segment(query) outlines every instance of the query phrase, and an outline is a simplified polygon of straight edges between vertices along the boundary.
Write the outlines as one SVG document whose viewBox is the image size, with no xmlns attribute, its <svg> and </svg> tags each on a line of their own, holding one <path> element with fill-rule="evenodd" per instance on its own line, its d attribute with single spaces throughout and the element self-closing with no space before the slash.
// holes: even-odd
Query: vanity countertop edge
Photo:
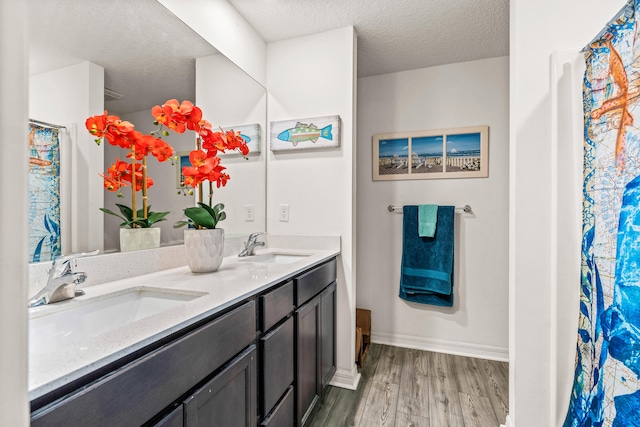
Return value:
<svg viewBox="0 0 640 427">
<path fill-rule="evenodd" d="M 196 274 L 191 272 L 187 266 L 183 266 L 106 283 L 86 288 L 86 296 L 30 310 L 30 318 L 43 316 L 54 311 L 64 310 L 75 304 L 81 304 L 88 299 L 98 300 L 102 296 L 107 298 L 115 293 L 133 288 L 191 293 L 201 296 L 185 303 L 108 332 L 73 344 L 49 353 L 29 353 L 29 400 L 34 400 L 166 337 L 227 309 L 297 275 L 339 255 L 340 249 L 286 249 L 270 248 L 256 251 L 256 255 L 281 252 L 309 255 L 291 264 L 275 264 L 254 262 L 252 257 L 240 258 L 233 256 L 225 257 L 220 269 L 213 273 Z"/>
</svg>

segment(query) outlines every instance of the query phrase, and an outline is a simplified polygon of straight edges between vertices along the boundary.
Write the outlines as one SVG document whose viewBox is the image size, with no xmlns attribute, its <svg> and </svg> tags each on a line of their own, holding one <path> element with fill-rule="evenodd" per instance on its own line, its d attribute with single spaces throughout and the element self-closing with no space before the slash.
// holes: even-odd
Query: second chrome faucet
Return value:
<svg viewBox="0 0 640 427">
<path fill-rule="evenodd" d="M 261 241 L 257 241 L 257 238 L 263 233 L 257 232 L 249 235 L 244 248 L 238 255 L 238 257 L 254 256 L 256 247 L 261 247 L 265 246 L 265 242 Z"/>
</svg>

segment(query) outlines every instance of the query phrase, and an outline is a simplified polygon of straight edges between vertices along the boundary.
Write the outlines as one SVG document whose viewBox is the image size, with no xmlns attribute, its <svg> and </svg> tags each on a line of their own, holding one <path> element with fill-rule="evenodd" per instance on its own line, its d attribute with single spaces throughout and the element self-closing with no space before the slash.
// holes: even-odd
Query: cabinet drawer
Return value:
<svg viewBox="0 0 640 427">
<path fill-rule="evenodd" d="M 213 426 L 236 427 L 254 427 L 257 423 L 256 415 L 257 375 L 256 346 L 252 345 L 234 360 L 219 373 L 191 396 L 185 400 L 184 406 L 185 410 L 185 425 L 192 427 L 208 427 Z"/>
<path fill-rule="evenodd" d="M 292 316 L 288 320 L 261 339 L 262 374 L 261 413 L 264 417 L 269 412 L 287 389 L 292 384 L 294 377 L 294 324 Z"/>
<path fill-rule="evenodd" d="M 335 258 L 330 261 L 317 267 L 310 271 L 301 275 L 295 279 L 296 295 L 296 307 L 301 305 L 317 294 L 336 279 L 336 262 Z"/>
<path fill-rule="evenodd" d="M 261 296 L 260 297 L 260 317 L 261 321 L 260 326 L 262 331 L 265 332 L 294 310 L 294 297 L 293 282 L 290 281 L 280 287 Z"/>
<path fill-rule="evenodd" d="M 210 374 L 255 340 L 256 334 L 255 322 L 256 310 L 255 302 L 251 301 L 197 329 L 169 344 L 117 370 L 100 380 L 37 412 L 32 419 L 31 425 L 35 427 L 48 425 L 119 426 L 140 426 L 168 406 L 179 396 L 188 392 L 203 378 Z"/>
<path fill-rule="evenodd" d="M 180 405 L 169 414 L 153 426 L 156 427 L 184 427 L 184 414 L 183 405 Z"/>
<path fill-rule="evenodd" d="M 294 427 L 294 399 L 293 386 L 290 386 L 284 397 L 269 416 L 269 417 L 262 422 L 259 426 L 268 427 Z"/>
</svg>

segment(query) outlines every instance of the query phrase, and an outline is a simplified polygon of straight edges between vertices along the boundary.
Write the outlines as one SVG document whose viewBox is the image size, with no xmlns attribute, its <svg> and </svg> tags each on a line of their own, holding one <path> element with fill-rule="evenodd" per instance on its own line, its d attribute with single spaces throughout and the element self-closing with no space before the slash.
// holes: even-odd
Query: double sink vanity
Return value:
<svg viewBox="0 0 640 427">
<path fill-rule="evenodd" d="M 183 266 L 85 287 L 85 294 L 72 299 L 30 309 L 29 334 L 29 393 L 33 426 L 69 425 L 118 426 L 284 426 L 303 425 L 315 403 L 335 372 L 336 257 L 339 253 L 339 240 L 337 245 L 315 249 L 265 249 L 250 257 L 227 256 L 217 273 L 195 274 Z"/>
</svg>

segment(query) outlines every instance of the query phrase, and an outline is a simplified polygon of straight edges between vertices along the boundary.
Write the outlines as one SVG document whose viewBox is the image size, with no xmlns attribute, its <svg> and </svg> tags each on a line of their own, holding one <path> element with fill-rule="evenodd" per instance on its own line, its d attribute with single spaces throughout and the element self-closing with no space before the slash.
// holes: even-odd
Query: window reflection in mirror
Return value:
<svg viewBox="0 0 640 427">
<path fill-rule="evenodd" d="M 230 127 L 257 125 L 260 132 L 260 152 L 253 151 L 247 161 L 237 154 L 221 158 L 231 178 L 225 188 L 214 190 L 214 202 L 225 203 L 227 218 L 221 225 L 227 236 L 265 230 L 265 143 L 266 97 L 264 88 L 252 79 L 155 0 L 115 1 L 57 0 L 29 0 L 30 59 L 29 118 L 67 127 L 70 142 L 61 141 L 61 213 L 62 253 L 100 248 L 109 251 L 119 249 L 119 220 L 99 211 L 100 206 L 116 210 L 115 203 L 130 204 L 130 199 L 116 199 L 115 194 L 104 191 L 100 174 L 118 157 L 124 158 L 127 154 L 105 143 L 98 147 L 85 129 L 84 122 L 91 115 L 99 114 L 105 109 L 131 122 L 144 134 L 154 128 L 150 110 L 152 106 L 164 103 L 167 99 L 190 100 L 202 108 L 204 118 L 215 126 Z M 156 182 L 149 190 L 149 199 L 154 211 L 170 211 L 166 221 L 157 224 L 161 229 L 161 245 L 182 243 L 183 229 L 173 229 L 173 223 L 182 218 L 182 209 L 194 204 L 194 198 L 178 194 L 176 167 L 169 162 L 161 163 L 149 161 L 149 174 Z M 194 133 L 172 134 L 165 138 L 178 153 L 187 153 L 195 146 Z M 116 93 L 105 94 L 105 87 Z M 252 220 L 246 213 L 253 210 Z"/>
</svg>

